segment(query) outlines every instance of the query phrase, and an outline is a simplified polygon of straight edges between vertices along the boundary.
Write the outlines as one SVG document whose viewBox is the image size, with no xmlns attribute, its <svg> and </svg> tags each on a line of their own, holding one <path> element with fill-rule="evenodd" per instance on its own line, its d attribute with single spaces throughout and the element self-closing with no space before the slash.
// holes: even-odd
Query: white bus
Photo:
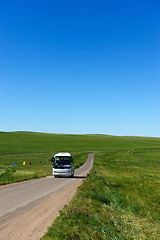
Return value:
<svg viewBox="0 0 160 240">
<path fill-rule="evenodd" d="M 53 175 L 54 177 L 65 176 L 73 177 L 74 175 L 74 170 L 72 166 L 72 160 L 73 162 L 72 155 L 69 153 L 57 153 L 57 155 L 56 153 L 52 159 L 53 163 Z"/>
</svg>

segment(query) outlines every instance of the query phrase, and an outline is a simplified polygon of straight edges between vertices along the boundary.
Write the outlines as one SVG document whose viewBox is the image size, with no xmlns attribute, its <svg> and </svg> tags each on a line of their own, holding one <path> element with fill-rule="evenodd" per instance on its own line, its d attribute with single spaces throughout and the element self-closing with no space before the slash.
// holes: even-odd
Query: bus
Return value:
<svg viewBox="0 0 160 240">
<path fill-rule="evenodd" d="M 53 167 L 53 175 L 55 178 L 58 177 L 66 176 L 70 177 L 74 177 L 74 170 L 72 166 L 72 160 L 73 162 L 72 155 L 69 153 L 62 153 L 64 152 L 55 154 L 53 158 L 52 157 Z"/>
</svg>

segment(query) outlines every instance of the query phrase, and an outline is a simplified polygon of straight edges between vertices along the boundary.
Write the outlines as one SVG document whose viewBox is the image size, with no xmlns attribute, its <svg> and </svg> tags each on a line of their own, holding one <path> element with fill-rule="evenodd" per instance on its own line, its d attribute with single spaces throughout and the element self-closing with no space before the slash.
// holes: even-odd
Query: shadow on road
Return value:
<svg viewBox="0 0 160 240">
<path fill-rule="evenodd" d="M 57 179 L 60 178 L 67 178 L 67 179 L 69 178 L 76 179 L 74 178 L 79 179 L 83 179 L 87 177 L 85 176 L 76 176 L 72 177 L 64 176 L 60 176 L 56 177 Z"/>
<path fill-rule="evenodd" d="M 87 177 L 85 176 L 75 176 L 72 178 L 79 178 L 82 179 Z"/>
</svg>

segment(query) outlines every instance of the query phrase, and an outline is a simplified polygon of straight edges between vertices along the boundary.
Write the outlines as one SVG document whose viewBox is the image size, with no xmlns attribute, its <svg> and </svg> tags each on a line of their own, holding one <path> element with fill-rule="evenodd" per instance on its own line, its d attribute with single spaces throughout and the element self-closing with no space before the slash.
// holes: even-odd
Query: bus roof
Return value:
<svg viewBox="0 0 160 240">
<path fill-rule="evenodd" d="M 62 152 L 63 153 L 58 153 L 53 156 L 56 157 L 61 157 L 59 156 L 67 157 L 71 157 L 71 154 L 70 153 L 66 153 Z"/>
</svg>

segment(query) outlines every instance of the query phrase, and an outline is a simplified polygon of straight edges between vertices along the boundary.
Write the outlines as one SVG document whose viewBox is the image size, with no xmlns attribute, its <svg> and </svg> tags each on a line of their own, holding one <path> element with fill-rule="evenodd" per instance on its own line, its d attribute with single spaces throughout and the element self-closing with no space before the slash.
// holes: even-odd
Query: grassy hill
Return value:
<svg viewBox="0 0 160 240">
<path fill-rule="evenodd" d="M 160 148 L 160 138 L 138 137 L 124 137 L 104 135 L 82 135 L 60 134 L 52 134 L 29 132 L 0 132 L 0 154 L 11 154 L 34 153 L 47 153 L 63 151 L 73 152 L 86 151 L 100 151 L 111 150 L 130 149 L 134 148 L 138 149 L 149 148 Z"/>
</svg>

